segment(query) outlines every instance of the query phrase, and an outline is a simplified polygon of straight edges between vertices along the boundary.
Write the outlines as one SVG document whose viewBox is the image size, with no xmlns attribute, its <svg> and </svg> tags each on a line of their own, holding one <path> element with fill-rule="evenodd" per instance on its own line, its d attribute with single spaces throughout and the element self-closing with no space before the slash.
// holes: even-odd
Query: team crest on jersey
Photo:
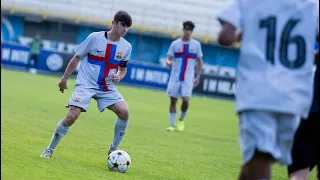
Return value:
<svg viewBox="0 0 320 180">
<path fill-rule="evenodd" d="M 117 52 L 116 57 L 117 59 L 121 59 L 122 57 L 122 52 Z"/>
</svg>

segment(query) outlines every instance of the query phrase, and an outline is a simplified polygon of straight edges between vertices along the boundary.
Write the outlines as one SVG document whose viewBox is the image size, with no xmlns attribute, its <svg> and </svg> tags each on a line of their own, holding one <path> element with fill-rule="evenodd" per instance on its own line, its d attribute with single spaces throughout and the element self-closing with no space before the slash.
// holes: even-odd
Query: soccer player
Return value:
<svg viewBox="0 0 320 180">
<path fill-rule="evenodd" d="M 114 83 L 118 83 L 125 77 L 127 64 L 130 57 L 132 48 L 130 43 L 123 38 L 127 32 L 132 23 L 132 18 L 126 11 L 118 11 L 114 16 L 111 30 L 107 32 L 104 31 L 91 33 L 75 50 L 75 54 L 69 63 L 61 80 L 58 85 L 62 94 L 66 88 L 67 90 L 67 80 L 74 71 L 81 60 L 81 64 L 78 73 L 74 91 L 67 106 L 69 109 L 65 117 L 58 122 L 50 143 L 41 155 L 41 157 L 50 158 L 61 139 L 68 131 L 70 127 L 77 119 L 81 112 L 85 112 L 87 111 L 92 98 L 97 101 L 99 111 L 102 112 L 107 108 L 115 113 L 118 117 L 115 124 L 113 142 L 110 147 L 108 154 L 117 149 L 125 134 L 128 125 L 129 111 L 127 104 L 116 88 Z"/>
<path fill-rule="evenodd" d="M 319 61 L 319 52 L 317 50 L 315 60 L 316 60 L 317 68 L 314 77 L 314 95 L 311 109 L 308 117 L 306 120 L 302 120 L 298 129 L 296 133 L 292 150 L 292 159 L 293 163 L 288 167 L 289 180 L 309 180 L 309 173 L 313 168 L 314 166 L 318 165 L 318 173 L 317 178 L 320 179 L 320 173 L 319 169 L 320 165 L 320 121 L 319 84 L 320 68 Z"/>
<path fill-rule="evenodd" d="M 267 0 L 263 1 L 251 0 L 236 0 L 218 15 L 218 19 L 221 23 L 222 27 L 217 40 L 224 45 L 229 45 L 242 38 L 237 73 L 236 110 L 240 119 L 239 127 L 240 131 L 239 141 L 242 152 L 242 166 L 239 179 L 261 180 L 271 179 L 271 168 L 274 161 L 278 161 L 281 165 L 288 165 L 292 163 L 291 152 L 294 136 L 300 122 L 301 117 L 306 118 L 310 109 L 313 93 L 313 49 L 319 25 L 319 3 L 315 0 Z M 237 33 L 242 31 L 242 37 Z"/>
<path fill-rule="evenodd" d="M 192 34 L 195 27 L 195 24 L 191 21 L 184 21 L 183 24 L 183 36 L 180 38 L 172 42 L 170 46 L 167 54 L 166 63 L 171 69 L 171 73 L 166 93 L 170 98 L 170 114 L 169 118 L 171 126 L 166 130 L 171 131 L 176 131 L 174 130 L 183 131 L 184 129 L 184 119 L 186 115 L 189 105 L 189 98 L 191 97 L 194 86 L 195 87 L 199 84 L 203 61 L 202 58 L 203 55 L 200 42 L 192 38 Z M 176 105 L 179 97 L 182 97 L 181 113 L 176 126 Z M 194 80 L 195 73 L 195 69 L 196 61 L 197 59 L 197 65 L 196 76 Z"/>
</svg>

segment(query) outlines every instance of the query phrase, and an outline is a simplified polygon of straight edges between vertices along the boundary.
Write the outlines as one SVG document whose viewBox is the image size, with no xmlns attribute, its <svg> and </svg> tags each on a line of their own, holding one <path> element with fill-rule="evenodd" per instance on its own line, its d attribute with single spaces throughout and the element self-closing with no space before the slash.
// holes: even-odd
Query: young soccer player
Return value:
<svg viewBox="0 0 320 180">
<path fill-rule="evenodd" d="M 292 164 L 291 151 L 295 133 L 302 117 L 306 118 L 310 109 L 312 97 L 313 73 L 312 67 L 314 62 L 313 49 L 319 25 L 319 2 L 314 0 L 267 0 L 263 1 L 251 0 L 236 0 L 231 5 L 224 9 L 218 17 L 222 25 L 218 40 L 222 45 L 229 45 L 240 38 L 238 31 L 242 32 L 242 41 L 237 73 L 236 109 L 240 119 L 240 147 L 242 151 L 243 163 L 239 179 L 258 180 L 271 178 L 271 169 L 273 162 L 277 161 L 284 165 Z"/>
<path fill-rule="evenodd" d="M 167 54 L 166 63 L 171 69 L 171 73 L 166 93 L 170 98 L 170 109 L 169 107 L 170 114 L 169 118 L 171 127 L 167 128 L 168 131 L 176 131 L 174 130 L 183 131 L 184 129 L 184 119 L 186 115 L 189 105 L 189 100 L 192 94 L 193 88 L 199 84 L 203 61 L 202 58 L 203 55 L 200 42 L 192 38 L 192 34 L 195 27 L 194 23 L 191 21 L 184 21 L 183 24 L 183 36 L 180 38 L 172 42 L 170 46 Z M 176 125 L 176 105 L 179 97 L 182 97 L 181 113 Z M 195 73 L 196 60 L 197 61 L 197 65 L 196 76 L 194 80 Z"/>
<path fill-rule="evenodd" d="M 118 117 L 115 124 L 114 133 L 114 138 L 108 153 L 109 154 L 118 148 L 125 134 L 129 118 L 129 110 L 125 101 L 116 88 L 114 83 L 118 83 L 125 77 L 127 64 L 130 57 L 132 48 L 130 43 L 123 38 L 127 32 L 132 23 L 132 18 L 126 11 L 118 11 L 114 16 L 111 30 L 107 32 L 104 31 L 91 33 L 75 50 L 75 54 L 69 63 L 61 80 L 58 85 L 62 94 L 66 88 L 67 90 L 67 80 L 74 71 L 81 60 L 81 64 L 78 73 L 75 88 L 67 106 L 69 109 L 65 117 L 58 122 L 50 143 L 41 155 L 41 157 L 50 158 L 61 139 L 66 134 L 82 112 L 86 112 L 93 97 L 97 102 L 99 111 L 102 112 L 107 108 L 115 113 Z"/>
</svg>

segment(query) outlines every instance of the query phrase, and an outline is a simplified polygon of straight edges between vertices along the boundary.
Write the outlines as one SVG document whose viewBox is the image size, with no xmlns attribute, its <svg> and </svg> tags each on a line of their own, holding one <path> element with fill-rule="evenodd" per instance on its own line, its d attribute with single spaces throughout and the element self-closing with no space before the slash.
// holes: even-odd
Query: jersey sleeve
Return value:
<svg viewBox="0 0 320 180">
<path fill-rule="evenodd" d="M 198 58 L 203 57 L 202 46 L 201 48 L 201 44 L 199 41 L 197 51 L 197 56 Z"/>
<path fill-rule="evenodd" d="M 130 43 L 129 46 L 128 50 L 124 59 L 124 61 L 129 61 L 131 57 L 132 47 Z"/>
<path fill-rule="evenodd" d="M 131 56 L 132 47 L 131 44 L 129 44 L 128 49 L 123 59 L 123 60 L 120 61 L 119 66 L 123 68 L 126 68 Z"/>
<path fill-rule="evenodd" d="M 174 57 L 174 42 L 172 42 L 167 53 L 168 56 Z"/>
<path fill-rule="evenodd" d="M 81 59 L 87 55 L 90 51 L 91 45 L 93 40 L 93 36 L 94 36 L 92 32 L 81 44 L 77 47 L 76 48 L 74 51 L 76 55 L 80 57 Z"/>
<path fill-rule="evenodd" d="M 219 13 L 217 17 L 218 21 L 223 22 L 224 22 L 228 23 L 232 25 L 238 29 L 242 29 L 242 16 L 240 4 L 239 0 L 233 0 L 232 3 L 227 6 Z"/>
</svg>

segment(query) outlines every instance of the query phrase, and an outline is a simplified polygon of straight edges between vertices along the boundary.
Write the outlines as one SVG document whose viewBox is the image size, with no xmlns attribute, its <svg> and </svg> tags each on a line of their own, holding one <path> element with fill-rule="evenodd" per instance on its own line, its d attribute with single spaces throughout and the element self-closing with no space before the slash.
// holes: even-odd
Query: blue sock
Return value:
<svg viewBox="0 0 320 180">
<path fill-rule="evenodd" d="M 172 127 L 176 127 L 176 113 L 170 113 L 169 120 L 170 118 L 170 123 Z"/>
<path fill-rule="evenodd" d="M 63 136 L 68 132 L 69 128 L 69 127 L 64 125 L 62 121 L 63 120 L 60 120 L 57 125 L 54 133 L 51 140 L 50 145 L 49 143 L 48 149 L 52 150 L 53 151 L 56 147 L 60 141 Z"/>
<path fill-rule="evenodd" d="M 186 115 L 187 111 L 185 112 L 181 112 L 179 120 L 182 120 L 180 121 L 184 120 L 184 119 Z"/>
<path fill-rule="evenodd" d="M 124 135 L 125 135 L 125 132 L 128 125 L 128 120 L 122 120 L 119 118 L 118 118 L 115 125 L 114 132 L 114 137 L 112 145 L 113 150 L 114 149 L 118 149 L 119 146 L 122 140 Z"/>
</svg>

